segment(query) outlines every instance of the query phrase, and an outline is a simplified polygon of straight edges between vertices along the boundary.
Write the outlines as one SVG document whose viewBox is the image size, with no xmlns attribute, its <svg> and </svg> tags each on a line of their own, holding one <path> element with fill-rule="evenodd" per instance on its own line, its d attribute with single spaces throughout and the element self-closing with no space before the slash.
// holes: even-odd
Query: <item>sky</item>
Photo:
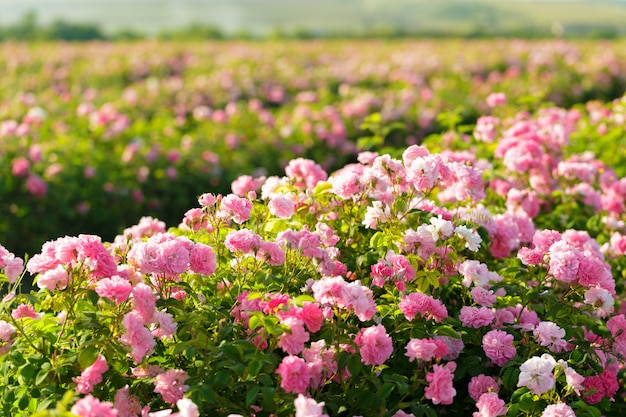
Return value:
<svg viewBox="0 0 626 417">
<path fill-rule="evenodd" d="M 604 18 L 612 20 L 613 24 L 626 26 L 626 0 L 601 1 L 595 0 L 384 0 L 0 0 L 0 26 L 16 23 L 27 11 L 34 11 L 40 23 L 46 24 L 58 19 L 74 22 L 96 23 L 107 31 L 130 28 L 150 33 L 183 26 L 195 22 L 215 25 L 228 33 L 243 30 L 262 32 L 278 27 L 321 28 L 333 30 L 362 28 L 379 25 L 390 26 L 399 25 L 403 26 L 437 24 L 458 24 L 463 19 L 498 19 L 502 13 L 514 22 L 517 12 L 520 22 L 541 20 L 542 24 L 551 24 L 550 19 L 559 19 L 562 14 L 571 15 L 577 10 L 576 19 L 591 17 L 601 22 Z M 583 10 L 580 5 L 595 5 L 603 3 L 604 7 L 589 6 Z M 500 10 L 495 14 L 491 12 L 494 8 Z"/>
</svg>

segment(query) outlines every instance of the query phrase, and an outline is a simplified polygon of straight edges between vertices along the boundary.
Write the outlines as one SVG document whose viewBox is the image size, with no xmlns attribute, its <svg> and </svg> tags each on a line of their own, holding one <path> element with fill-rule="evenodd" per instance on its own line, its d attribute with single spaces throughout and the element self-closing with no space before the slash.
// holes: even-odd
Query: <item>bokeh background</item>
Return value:
<svg viewBox="0 0 626 417">
<path fill-rule="evenodd" d="M 213 28 L 216 36 L 240 37 L 291 36 L 357 36 L 374 35 L 399 36 L 411 34 L 479 36 L 494 35 L 529 36 L 545 36 L 550 35 L 612 37 L 626 34 L 626 0 L 581 0 L 577 1 L 539 0 L 320 0 L 313 1 L 298 0 L 0 0 L 0 26 L 7 30 L 12 26 L 37 24 L 50 27 L 64 23 L 87 25 L 97 29 L 99 35 L 109 37 L 134 35 L 165 36 L 169 32 L 198 27 Z M 84 31 L 82 36 L 93 35 L 97 32 Z"/>
</svg>

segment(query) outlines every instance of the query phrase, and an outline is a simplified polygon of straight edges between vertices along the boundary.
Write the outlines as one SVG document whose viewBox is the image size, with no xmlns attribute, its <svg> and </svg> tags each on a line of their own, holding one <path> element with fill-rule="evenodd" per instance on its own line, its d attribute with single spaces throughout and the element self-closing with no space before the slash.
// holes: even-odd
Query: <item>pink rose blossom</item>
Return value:
<svg viewBox="0 0 626 417">
<path fill-rule="evenodd" d="M 495 365 L 502 367 L 509 361 L 515 357 L 516 353 L 516 349 L 513 345 L 514 337 L 506 332 L 501 330 L 491 330 L 483 336 L 482 343 L 484 352 L 488 358 L 492 360 Z"/>
<path fill-rule="evenodd" d="M 110 278 L 105 278 L 97 282 L 95 290 L 99 296 L 108 298 L 118 304 L 119 304 L 127 300 L 133 288 L 131 284 L 126 280 L 117 275 L 115 275 Z"/>
<path fill-rule="evenodd" d="M 419 314 L 426 320 L 433 318 L 435 322 L 440 322 L 449 316 L 446 308 L 441 301 L 423 293 L 415 292 L 403 297 L 398 305 L 399 308 L 405 316 L 407 320 L 412 321 L 417 314 Z"/>
<path fill-rule="evenodd" d="M 287 177 L 295 181 L 294 185 L 299 188 L 304 188 L 313 189 L 319 181 L 324 181 L 328 178 L 328 174 L 323 169 L 320 165 L 311 160 L 301 158 L 297 158 L 289 162 L 285 169 Z"/>
<path fill-rule="evenodd" d="M 488 290 L 481 287 L 474 287 L 471 291 L 471 295 L 475 303 L 476 303 L 484 307 L 492 307 L 496 300 L 496 296 L 492 290 Z"/>
<path fill-rule="evenodd" d="M 576 417 L 574 410 L 568 405 L 562 402 L 557 403 L 548 405 L 542 412 L 541 417 Z"/>
<path fill-rule="evenodd" d="M 250 200 L 237 196 L 233 194 L 229 194 L 221 200 L 220 208 L 218 212 L 218 216 L 227 219 L 232 219 L 236 224 L 241 224 L 250 219 L 250 216 L 252 208 L 252 204 Z"/>
<path fill-rule="evenodd" d="M 14 319 L 26 318 L 24 317 L 35 319 L 39 317 L 35 310 L 33 306 L 29 304 L 21 304 L 15 308 L 11 314 Z"/>
<path fill-rule="evenodd" d="M 143 283 L 139 283 L 132 289 L 133 301 L 133 309 L 139 317 L 143 320 L 143 324 L 148 324 L 153 322 L 156 311 L 156 295 L 150 287 Z"/>
<path fill-rule="evenodd" d="M 290 355 L 298 355 L 304 348 L 304 344 L 310 339 L 309 333 L 304 328 L 304 322 L 296 317 L 288 317 L 281 321 L 280 323 L 289 327 L 289 332 L 286 332 L 280 335 L 277 345 Z"/>
<path fill-rule="evenodd" d="M 468 386 L 468 390 L 470 397 L 476 401 L 484 394 L 490 392 L 498 393 L 500 384 L 498 382 L 495 378 L 482 374 L 472 377 Z"/>
<path fill-rule="evenodd" d="M 276 217 L 286 219 L 290 218 L 294 214 L 296 207 L 296 203 L 295 196 L 290 193 L 288 194 L 274 194 L 270 199 L 268 206 L 270 213 L 271 214 Z"/>
<path fill-rule="evenodd" d="M 298 313 L 298 317 L 303 321 L 307 328 L 311 333 L 315 333 L 320 330 L 325 319 L 322 311 L 320 308 L 319 304 L 305 301 L 302 306 Z"/>
<path fill-rule="evenodd" d="M 309 386 L 310 376 L 309 368 L 304 360 L 296 356 L 289 355 L 291 356 L 284 357 L 281 363 L 275 372 L 281 376 L 281 386 L 285 391 L 300 394 L 304 393 Z"/>
<path fill-rule="evenodd" d="M 387 335 L 385 327 L 382 325 L 376 325 L 361 330 L 355 338 L 355 342 L 359 347 L 359 354 L 360 352 L 362 362 L 367 365 L 381 365 L 390 357 L 393 352 L 392 338 Z"/>
<path fill-rule="evenodd" d="M 503 400 L 499 398 L 497 393 L 493 392 L 487 392 L 489 393 L 482 394 L 476 404 L 478 411 L 473 413 L 473 417 L 496 417 L 501 416 L 506 414 L 508 410 Z"/>
<path fill-rule="evenodd" d="M 73 414 L 80 417 L 118 417 L 118 411 L 113 408 L 113 404 L 109 402 L 103 402 L 90 395 L 87 396 L 77 401 L 72 407 L 70 411 Z"/>
<path fill-rule="evenodd" d="M 177 401 L 176 404 L 179 411 L 178 413 L 178 417 L 200 417 L 200 413 L 197 405 L 191 400 L 187 398 L 184 398 Z"/>
<path fill-rule="evenodd" d="M 440 404 L 447 405 L 452 404 L 456 391 L 453 386 L 453 373 L 456 369 L 456 362 L 448 362 L 445 366 L 437 365 L 433 365 L 433 371 L 427 374 L 426 379 L 429 384 L 425 389 L 425 397 L 430 400 L 436 405 Z"/>
<path fill-rule="evenodd" d="M 144 320 L 140 317 L 136 311 L 134 311 L 125 315 L 122 323 L 124 327 L 125 331 L 119 340 L 124 344 L 130 346 L 132 350 L 131 355 L 135 363 L 140 363 L 145 356 L 151 354 L 156 344 L 152 334 L 144 325 Z"/>
<path fill-rule="evenodd" d="M 298 397 L 294 401 L 295 411 L 296 409 L 295 417 L 328 417 L 328 415 L 323 413 L 324 402 L 317 403 L 314 399 L 308 398 L 301 394 L 298 394 Z"/>
<path fill-rule="evenodd" d="M 155 387 L 154 392 L 160 394 L 164 401 L 173 405 L 178 401 L 182 399 L 184 394 L 189 388 L 189 386 L 184 384 L 188 378 L 187 373 L 182 370 L 176 369 L 170 370 L 158 375 L 155 379 L 154 383 Z"/>
<path fill-rule="evenodd" d="M 463 306 L 460 313 L 459 318 L 465 327 L 479 328 L 482 327 L 487 326 L 493 323 L 495 316 L 492 310 L 488 308 L 484 307 L 479 308 L 468 306 Z"/>
<path fill-rule="evenodd" d="M 118 390 L 115 395 L 114 400 L 114 407 L 118 413 L 118 417 L 136 417 L 141 415 L 142 411 L 141 405 L 137 396 L 130 394 L 129 386 L 127 384 L 125 387 Z"/>
<path fill-rule="evenodd" d="M 44 289 L 48 289 L 49 291 L 53 291 L 56 289 L 62 290 L 66 288 L 69 280 L 69 275 L 67 271 L 63 265 L 58 265 L 53 269 L 49 269 L 42 273 L 37 276 L 36 281 L 38 287 Z"/>
<path fill-rule="evenodd" d="M 259 249 L 256 254 L 257 259 L 262 259 L 269 265 L 275 266 L 279 266 L 283 264 L 285 260 L 285 254 L 284 252 L 277 243 L 263 240 L 260 244 Z"/>
<path fill-rule="evenodd" d="M 493 92 L 488 95 L 486 99 L 486 102 L 489 107 L 496 107 L 500 105 L 506 104 L 507 100 L 507 98 L 505 94 L 500 92 Z"/>
<path fill-rule="evenodd" d="M 612 400 L 619 387 L 616 374 L 608 370 L 604 370 L 603 374 L 586 377 L 582 384 L 586 390 L 583 396 L 584 401 L 589 404 L 596 404 L 606 397 Z"/>
<path fill-rule="evenodd" d="M 547 354 L 544 354 L 540 357 L 536 356 L 529 359 L 521 365 L 517 387 L 526 387 L 532 391 L 535 395 L 540 395 L 552 389 L 555 385 L 556 379 L 553 373 L 553 370 L 556 365 L 556 362 L 553 357 Z"/>
<path fill-rule="evenodd" d="M 200 243 L 196 243 L 192 248 L 189 255 L 189 269 L 195 273 L 207 276 L 212 275 L 216 269 L 216 255 L 210 246 Z"/>
<path fill-rule="evenodd" d="M 76 390 L 83 394 L 87 394 L 93 391 L 94 386 L 102 382 L 102 376 L 108 369 L 108 365 L 106 359 L 103 355 L 99 354 L 95 362 L 84 370 L 79 377 L 72 378 L 77 385 Z"/>
<path fill-rule="evenodd" d="M 565 335 L 565 330 L 561 328 L 556 324 L 552 322 L 543 321 L 536 326 L 533 333 L 538 343 L 542 346 L 547 346 L 551 352 L 561 352 L 567 349 L 567 343 L 563 338 Z"/>
<path fill-rule="evenodd" d="M 444 356 L 448 354 L 448 347 L 442 340 L 424 339 L 418 339 L 412 338 L 406 346 L 406 352 L 405 356 L 409 357 L 409 361 L 411 362 L 415 359 L 426 361 L 434 359 L 440 360 Z"/>
<path fill-rule="evenodd" d="M 249 229 L 243 229 L 239 230 L 234 230 L 229 232 L 226 236 L 224 242 L 227 249 L 232 252 L 236 252 L 251 253 L 256 251 L 260 248 L 261 242 L 261 237 Z"/>
</svg>

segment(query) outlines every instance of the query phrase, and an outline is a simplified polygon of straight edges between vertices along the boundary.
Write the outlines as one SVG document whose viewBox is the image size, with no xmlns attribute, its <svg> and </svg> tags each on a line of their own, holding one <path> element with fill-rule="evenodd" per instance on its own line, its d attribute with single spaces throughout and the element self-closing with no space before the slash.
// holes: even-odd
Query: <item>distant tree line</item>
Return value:
<svg viewBox="0 0 626 417">
<path fill-rule="evenodd" d="M 586 25 L 571 25 L 563 27 L 557 33 L 551 28 L 531 26 L 507 29 L 498 29 L 477 25 L 471 29 L 452 33 L 432 29 L 425 30 L 396 27 L 379 27 L 360 30 L 334 31 L 303 28 L 290 29 L 276 28 L 264 35 L 257 34 L 243 30 L 235 33 L 226 33 L 214 25 L 199 23 L 193 23 L 185 27 L 160 31 L 155 35 L 149 35 L 133 29 L 122 29 L 112 33 L 104 32 L 99 25 L 94 23 L 76 23 L 58 19 L 47 25 L 38 24 L 36 13 L 28 12 L 23 15 L 17 23 L 0 27 L 0 41 L 10 40 L 23 41 L 84 41 L 105 40 L 109 41 L 124 40 L 137 40 L 155 37 L 162 40 L 215 40 L 228 39 L 251 40 L 276 39 L 363 39 L 374 38 L 391 39 L 459 37 L 468 38 L 486 38 L 505 37 L 528 38 L 551 38 L 556 36 L 571 38 L 613 39 L 623 37 L 624 33 L 619 28 L 612 26 Z"/>
</svg>

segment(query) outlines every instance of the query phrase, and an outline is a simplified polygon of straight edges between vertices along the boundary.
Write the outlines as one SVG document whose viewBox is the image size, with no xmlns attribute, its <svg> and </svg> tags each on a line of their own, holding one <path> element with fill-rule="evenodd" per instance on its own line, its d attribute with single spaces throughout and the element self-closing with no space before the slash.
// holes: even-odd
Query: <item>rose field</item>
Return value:
<svg viewBox="0 0 626 417">
<path fill-rule="evenodd" d="M 315 41 L 268 41 L 0 44 L 0 373 L 0 416 L 66 417 L 335 416 L 435 417 L 439 415 L 577 417 L 624 416 L 626 411 L 626 46 L 623 42 L 491 40 Z"/>
</svg>

